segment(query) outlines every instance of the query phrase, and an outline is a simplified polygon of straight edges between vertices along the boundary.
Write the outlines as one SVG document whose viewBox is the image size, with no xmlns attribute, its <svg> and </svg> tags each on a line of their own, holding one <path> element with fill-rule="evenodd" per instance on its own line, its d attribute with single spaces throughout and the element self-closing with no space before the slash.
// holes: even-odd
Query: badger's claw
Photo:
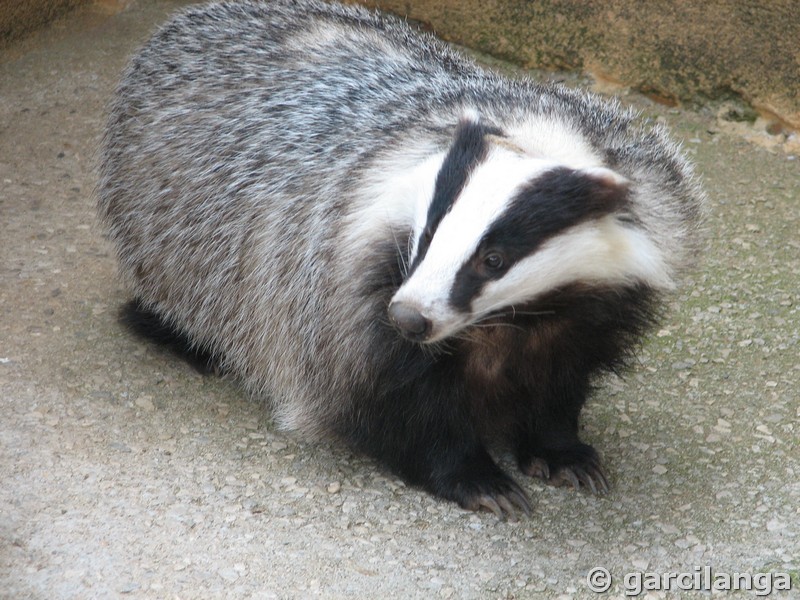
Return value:
<svg viewBox="0 0 800 600">
<path fill-rule="evenodd" d="M 599 495 L 603 495 L 609 492 L 610 488 L 604 473 L 599 469 L 588 470 L 582 467 L 576 466 L 572 467 L 561 467 L 548 482 L 557 486 L 571 485 L 576 490 L 583 486 L 590 489 L 592 493 Z"/>
<path fill-rule="evenodd" d="M 548 458 L 534 457 L 521 466 L 522 471 L 529 476 L 540 478 L 551 485 L 558 486 L 570 486 L 576 489 L 587 488 L 594 494 L 603 495 L 610 491 L 610 487 L 599 457 L 593 447 L 583 444 L 579 445 L 564 452 L 552 453 Z"/>
<path fill-rule="evenodd" d="M 527 516 L 531 516 L 531 506 L 526 494 L 522 488 L 510 478 L 504 476 L 504 478 L 489 482 L 483 482 L 474 485 L 474 493 L 465 493 L 459 501 L 460 506 L 464 509 L 474 511 L 485 510 L 494 513 L 499 519 L 512 521 L 516 521 L 520 511 Z"/>
<path fill-rule="evenodd" d="M 486 509 L 494 513 L 498 518 L 503 519 L 504 517 L 503 509 L 501 508 L 500 504 L 493 496 L 483 495 L 477 498 L 476 501 L 478 509 Z"/>
<path fill-rule="evenodd" d="M 522 492 L 510 491 L 505 495 L 499 495 L 493 496 L 486 494 L 476 497 L 473 504 L 462 506 L 467 509 L 475 511 L 482 510 L 487 510 L 492 512 L 500 519 L 514 522 L 518 520 L 518 511 L 522 511 L 528 518 L 531 514 L 531 506 L 526 496 Z"/>
<path fill-rule="evenodd" d="M 537 457 L 533 459 L 527 467 L 523 469 L 524 473 L 530 476 L 540 478 L 548 481 L 550 477 L 550 469 L 546 460 Z"/>
</svg>

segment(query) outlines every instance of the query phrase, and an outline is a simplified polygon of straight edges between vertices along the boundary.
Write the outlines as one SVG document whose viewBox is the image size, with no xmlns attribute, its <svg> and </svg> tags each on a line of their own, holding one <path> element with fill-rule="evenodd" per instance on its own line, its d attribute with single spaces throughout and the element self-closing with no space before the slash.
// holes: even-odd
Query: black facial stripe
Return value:
<svg viewBox="0 0 800 600">
<path fill-rule="evenodd" d="M 488 147 L 485 136 L 489 134 L 501 135 L 500 131 L 494 127 L 468 120 L 462 120 L 456 130 L 453 142 L 443 162 L 436 179 L 433 199 L 429 207 L 424 231 L 419 241 L 415 259 L 409 271 L 410 275 L 425 256 L 431 239 L 443 217 L 450 209 L 464 188 L 472 172 L 486 158 Z"/>
<path fill-rule="evenodd" d="M 536 251 L 542 243 L 568 228 L 591 219 L 596 219 L 622 208 L 627 200 L 627 187 L 611 181 L 592 176 L 584 172 L 562 167 L 547 172 L 522 187 L 510 203 L 508 209 L 491 226 L 481 241 L 481 247 L 499 247 L 504 249 L 511 261 L 515 261 Z"/>
<path fill-rule="evenodd" d="M 481 240 L 474 256 L 457 273 L 449 299 L 455 309 L 468 312 L 471 302 L 482 290 L 487 281 L 500 277 L 517 261 L 532 254 L 544 243 L 566 229 L 585 221 L 598 218 L 623 208 L 627 200 L 627 187 L 616 182 L 564 167 L 559 167 L 545 173 L 522 187 L 510 203 L 506 211 L 492 224 Z M 491 276 L 481 272 L 476 268 L 489 249 L 500 252 L 505 260 L 505 269 Z M 585 260 L 590 261 L 593 257 L 587 256 Z"/>
<path fill-rule="evenodd" d="M 471 302 L 481 291 L 486 283 L 490 280 L 482 276 L 475 270 L 471 261 L 461 266 L 455 278 L 453 287 L 450 294 L 450 304 L 457 310 L 465 313 L 470 311 Z"/>
</svg>

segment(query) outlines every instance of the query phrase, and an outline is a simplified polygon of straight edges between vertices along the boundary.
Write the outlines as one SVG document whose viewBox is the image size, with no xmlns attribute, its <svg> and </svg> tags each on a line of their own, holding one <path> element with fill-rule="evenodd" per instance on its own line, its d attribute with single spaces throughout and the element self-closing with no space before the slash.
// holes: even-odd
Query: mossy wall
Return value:
<svg viewBox="0 0 800 600">
<path fill-rule="evenodd" d="M 366 4 L 423 22 L 442 37 L 530 68 L 581 69 L 604 81 L 630 86 L 666 103 L 703 101 L 712 98 L 740 97 L 762 113 L 794 129 L 800 129 L 800 4 L 795 0 L 677 0 L 658 2 L 635 0 L 359 0 Z"/>
<path fill-rule="evenodd" d="M 530 68 L 580 69 L 605 82 L 632 87 L 664 103 L 701 102 L 710 98 L 741 98 L 780 127 L 800 130 L 800 2 L 796 0 L 678 0 L 651 2 L 636 0 L 349 0 L 376 7 L 422 22 L 441 37 Z M 124 5 L 126 0 L 0 0 L 0 47 L 81 4 L 104 5 Z"/>
<path fill-rule="evenodd" d="M 27 34 L 77 6 L 91 2 L 91 0 L 0 0 L 0 46 L 6 45 L 10 42 Z"/>
</svg>

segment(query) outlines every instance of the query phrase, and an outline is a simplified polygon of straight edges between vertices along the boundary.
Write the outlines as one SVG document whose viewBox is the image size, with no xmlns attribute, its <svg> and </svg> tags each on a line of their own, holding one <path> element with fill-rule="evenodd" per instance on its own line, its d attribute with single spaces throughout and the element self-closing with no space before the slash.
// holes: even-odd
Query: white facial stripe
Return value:
<svg viewBox="0 0 800 600">
<path fill-rule="evenodd" d="M 506 131 L 509 138 L 530 156 L 541 158 L 545 157 L 564 166 L 580 169 L 602 165 L 602 158 L 596 154 L 588 144 L 583 136 L 575 131 L 561 120 L 541 115 L 534 115 L 524 122 Z"/>
<path fill-rule="evenodd" d="M 375 164 L 372 169 L 374 176 L 367 178 L 345 224 L 344 243 L 354 250 L 370 243 L 377 238 L 385 239 L 387 228 L 393 235 L 409 228 L 416 228 L 421 219 L 420 230 L 424 225 L 427 209 L 434 192 L 435 180 L 445 156 L 443 152 L 434 153 L 428 149 L 422 148 L 406 156 L 392 156 Z M 403 249 L 410 241 L 404 237 L 395 241 Z"/>
<path fill-rule="evenodd" d="M 485 161 L 478 166 L 472 174 L 464 190 L 441 221 L 426 255 L 418 270 L 421 276 L 428 271 L 449 272 L 455 263 L 460 267 L 473 254 L 488 226 L 498 218 L 507 208 L 516 191 L 522 183 L 534 177 L 536 173 L 552 167 L 552 163 L 524 158 L 504 150 L 492 149 Z"/>
<path fill-rule="evenodd" d="M 505 211 L 516 191 L 523 183 L 556 166 L 550 161 L 521 156 L 504 148 L 492 148 L 485 161 L 475 169 L 465 189 L 439 224 L 424 258 L 412 275 L 395 294 L 394 300 L 410 303 L 436 324 L 449 329 L 451 324 L 462 323 L 464 316 L 452 310 L 449 299 L 456 275 L 464 264 L 472 257 L 487 228 Z"/>
<path fill-rule="evenodd" d="M 577 225 L 546 243 L 534 254 L 516 263 L 503 278 L 487 284 L 472 304 L 473 318 L 504 307 L 529 301 L 547 292 L 568 284 L 583 282 L 591 284 L 609 283 L 614 284 L 637 281 L 659 288 L 670 289 L 674 284 L 660 253 L 643 232 L 620 224 L 612 215 L 602 219 Z"/>
<path fill-rule="evenodd" d="M 510 141 L 527 154 L 523 157 L 502 147 L 493 146 L 487 159 L 475 172 L 461 197 L 455 202 L 453 212 L 459 204 L 463 207 L 459 211 L 472 226 L 470 233 L 462 229 L 463 223 L 451 227 L 450 239 L 437 245 L 458 249 L 466 238 L 473 240 L 474 244 L 460 253 L 462 258 L 471 256 L 481 236 L 474 229 L 481 229 L 490 221 L 480 220 L 500 213 L 510 199 L 512 190 L 522 181 L 528 180 L 548 165 L 590 169 L 602 165 L 601 159 L 593 153 L 584 140 L 561 121 L 543 116 L 537 116 L 506 132 Z M 377 238 L 383 238 L 387 229 L 398 231 L 411 227 L 414 234 L 414 244 L 408 261 L 413 261 L 419 237 L 425 225 L 428 208 L 433 197 L 436 177 L 446 154 L 429 144 L 421 144 L 414 149 L 406 144 L 402 154 L 391 154 L 373 165 L 373 176 L 368 176 L 345 224 L 344 243 L 355 251 Z M 337 30 L 333 27 L 321 32 L 317 44 L 325 44 Z M 448 272 L 447 265 L 458 258 L 454 256 L 442 262 L 438 270 Z M 397 239 L 398 244 L 407 245 L 408 239 Z M 492 168 L 485 168 L 491 160 Z M 478 120 L 476 112 L 471 119 Z"/>
</svg>

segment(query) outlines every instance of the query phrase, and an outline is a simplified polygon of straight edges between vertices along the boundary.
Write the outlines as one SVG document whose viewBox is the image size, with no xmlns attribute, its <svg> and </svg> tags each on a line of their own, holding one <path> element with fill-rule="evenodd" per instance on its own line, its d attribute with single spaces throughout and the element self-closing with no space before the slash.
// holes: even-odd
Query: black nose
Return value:
<svg viewBox="0 0 800 600">
<path fill-rule="evenodd" d="M 417 341 L 427 338 L 431 330 L 431 322 L 426 318 L 415 308 L 403 302 L 396 302 L 389 305 L 388 313 L 391 320 L 404 336 Z"/>
</svg>

